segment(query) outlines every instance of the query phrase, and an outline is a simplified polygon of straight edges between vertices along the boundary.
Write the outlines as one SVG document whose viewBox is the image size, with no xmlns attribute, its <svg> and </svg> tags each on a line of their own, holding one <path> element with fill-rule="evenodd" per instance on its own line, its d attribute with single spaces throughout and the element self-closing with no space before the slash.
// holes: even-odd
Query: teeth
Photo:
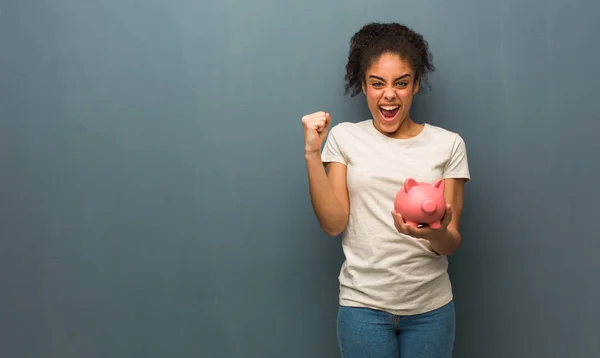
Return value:
<svg viewBox="0 0 600 358">
<path fill-rule="evenodd" d="M 394 110 L 398 108 L 400 106 L 381 106 L 379 107 L 385 110 Z"/>
</svg>

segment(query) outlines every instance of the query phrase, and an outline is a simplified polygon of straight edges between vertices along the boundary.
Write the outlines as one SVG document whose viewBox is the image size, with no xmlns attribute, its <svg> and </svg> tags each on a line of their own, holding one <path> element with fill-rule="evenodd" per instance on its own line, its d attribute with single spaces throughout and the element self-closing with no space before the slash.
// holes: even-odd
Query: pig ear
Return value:
<svg viewBox="0 0 600 358">
<path fill-rule="evenodd" d="M 438 179 L 433 183 L 433 187 L 443 192 L 445 187 L 445 183 L 443 179 Z"/>
<path fill-rule="evenodd" d="M 414 179 L 412 178 L 407 178 L 404 185 L 404 189 L 407 194 L 413 187 L 418 186 L 418 182 Z"/>
</svg>

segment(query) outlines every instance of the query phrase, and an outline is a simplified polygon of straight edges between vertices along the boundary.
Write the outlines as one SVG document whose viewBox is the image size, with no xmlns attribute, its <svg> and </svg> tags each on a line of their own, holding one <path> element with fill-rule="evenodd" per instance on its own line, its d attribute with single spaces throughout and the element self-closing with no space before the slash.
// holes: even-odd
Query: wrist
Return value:
<svg viewBox="0 0 600 358">
<path fill-rule="evenodd" d="M 442 242 L 451 238 L 452 234 L 448 228 L 447 228 L 441 227 L 443 228 L 433 230 L 429 238 L 429 241 L 436 242 Z"/>
<path fill-rule="evenodd" d="M 305 150 L 305 159 L 314 159 L 318 158 L 319 160 L 321 157 L 321 151 L 319 150 Z"/>
<path fill-rule="evenodd" d="M 462 241 L 460 233 L 456 229 L 452 228 L 444 228 L 446 229 L 441 229 L 430 237 L 428 241 L 432 250 L 437 253 L 441 255 L 448 256 L 452 254 L 458 247 Z"/>
</svg>

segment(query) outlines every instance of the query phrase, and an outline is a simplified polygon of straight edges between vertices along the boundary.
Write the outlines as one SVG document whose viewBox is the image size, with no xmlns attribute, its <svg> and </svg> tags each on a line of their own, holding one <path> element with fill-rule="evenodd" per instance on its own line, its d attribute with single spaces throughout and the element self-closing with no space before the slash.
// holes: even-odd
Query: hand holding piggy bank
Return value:
<svg viewBox="0 0 600 358">
<path fill-rule="evenodd" d="M 433 184 L 422 182 L 418 182 L 412 178 L 407 178 L 403 187 L 397 193 L 394 200 L 394 210 L 401 215 L 407 224 L 416 227 L 421 224 L 425 224 L 434 229 L 439 229 L 446 210 L 446 203 L 444 197 L 444 181 L 441 179 L 435 180 Z"/>
</svg>

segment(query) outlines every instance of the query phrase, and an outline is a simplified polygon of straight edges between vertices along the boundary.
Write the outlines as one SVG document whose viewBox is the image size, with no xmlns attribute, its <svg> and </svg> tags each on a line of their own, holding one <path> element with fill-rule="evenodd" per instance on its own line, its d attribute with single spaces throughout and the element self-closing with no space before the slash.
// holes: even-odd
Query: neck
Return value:
<svg viewBox="0 0 600 358">
<path fill-rule="evenodd" d="M 392 138 L 397 139 L 408 139 L 413 137 L 419 134 L 422 130 L 424 126 L 422 124 L 418 124 L 413 121 L 410 116 L 407 116 L 400 124 L 396 130 L 392 132 L 385 132 L 380 129 L 382 128 L 375 128 L 385 135 Z"/>
</svg>

